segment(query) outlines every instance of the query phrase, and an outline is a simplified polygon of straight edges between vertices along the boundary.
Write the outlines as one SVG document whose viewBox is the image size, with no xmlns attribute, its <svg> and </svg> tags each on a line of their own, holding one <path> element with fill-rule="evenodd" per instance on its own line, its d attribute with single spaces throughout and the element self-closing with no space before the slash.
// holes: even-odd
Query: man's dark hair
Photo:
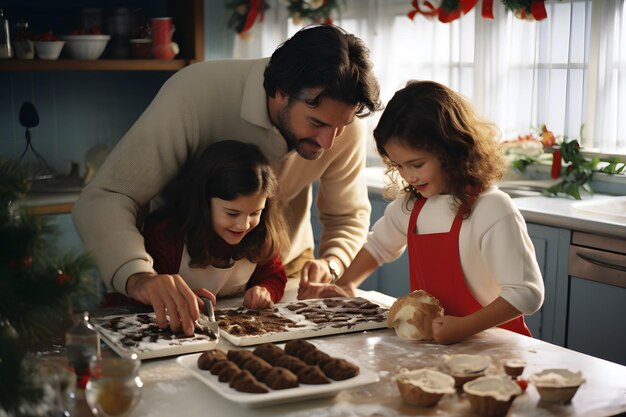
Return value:
<svg viewBox="0 0 626 417">
<path fill-rule="evenodd" d="M 361 39 L 334 25 L 316 25 L 303 28 L 275 50 L 264 72 L 264 88 L 268 96 L 275 97 L 277 89 L 292 98 L 301 99 L 303 89 L 321 88 L 321 92 L 314 98 L 305 100 L 307 104 L 316 107 L 324 96 L 347 104 L 358 106 L 356 116 L 364 117 L 381 108 L 379 96 L 380 88 L 373 71 L 373 66 L 369 58 L 369 50 Z"/>
</svg>

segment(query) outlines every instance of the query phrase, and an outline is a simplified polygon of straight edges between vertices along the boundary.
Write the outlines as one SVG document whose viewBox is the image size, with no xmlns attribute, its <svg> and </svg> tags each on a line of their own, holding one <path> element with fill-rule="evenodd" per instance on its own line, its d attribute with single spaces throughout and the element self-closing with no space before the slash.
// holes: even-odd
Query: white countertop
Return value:
<svg viewBox="0 0 626 417">
<path fill-rule="evenodd" d="M 591 233 L 614 236 L 621 238 L 626 238 L 626 221 L 613 216 L 605 216 L 592 214 L 576 209 L 575 206 L 578 201 L 573 199 L 537 196 L 539 197 L 524 197 L 512 199 L 522 214 L 527 222 L 540 224 Z M 595 195 L 593 196 L 584 198 L 583 201 L 597 201 L 611 199 L 624 199 L 624 197 L 617 197 L 602 195 Z"/>
<path fill-rule="evenodd" d="M 141 366 L 140 375 L 144 382 L 142 398 L 138 406 L 128 417 L 155 417 L 166 416 L 205 417 L 209 416 L 248 417 L 254 416 L 327 417 L 392 417 L 425 415 L 473 417 L 468 401 L 462 393 L 449 394 L 434 408 L 413 407 L 403 404 L 393 377 L 403 368 L 436 367 L 443 354 L 486 354 L 493 360 L 487 374 L 501 374 L 504 359 L 518 358 L 528 362 L 523 377 L 547 368 L 565 368 L 582 372 L 586 380 L 570 404 L 560 405 L 540 402 L 537 390 L 531 384 L 525 393 L 516 398 L 507 416 L 553 417 L 602 416 L 612 415 L 626 411 L 626 367 L 518 334 L 495 328 L 480 333 L 461 343 L 445 346 L 430 342 L 418 342 L 398 338 L 393 329 L 359 332 L 311 339 L 323 350 L 339 352 L 352 358 L 353 362 L 376 373 L 380 380 L 374 384 L 339 392 L 336 397 L 305 400 L 250 409 L 222 397 L 211 388 L 196 378 L 186 369 L 176 363 L 176 358 L 145 360 Z M 290 280 L 283 302 L 294 301 L 298 280 Z M 218 308 L 241 304 L 241 298 L 218 300 Z M 82 403 L 75 415 L 79 417 L 88 417 L 90 414 Z M 219 347 L 225 350 L 236 348 L 222 338 Z M 382 294 L 371 291 L 364 291 L 359 294 L 368 298 Z"/>
<path fill-rule="evenodd" d="M 527 222 L 580 231 L 626 238 L 626 215 L 622 218 L 611 216 L 604 216 L 578 210 L 574 207 L 579 201 L 572 198 L 563 197 L 533 196 L 513 198 L 513 201 L 524 217 Z M 365 177 L 370 193 L 381 194 L 388 181 L 383 168 L 379 167 L 368 167 L 365 171 Z M 540 189 L 548 185 L 549 181 L 539 181 L 525 180 L 523 181 L 507 181 L 503 183 L 507 187 L 518 185 L 522 187 L 532 187 Z M 597 194 L 592 196 L 584 196 L 582 201 L 598 201 L 606 199 L 624 199 L 624 196 L 617 197 Z"/>
</svg>

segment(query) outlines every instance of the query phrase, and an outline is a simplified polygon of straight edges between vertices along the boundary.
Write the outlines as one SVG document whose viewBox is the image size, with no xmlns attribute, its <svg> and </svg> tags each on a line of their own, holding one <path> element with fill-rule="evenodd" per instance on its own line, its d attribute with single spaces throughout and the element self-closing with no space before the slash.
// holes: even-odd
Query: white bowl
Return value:
<svg viewBox="0 0 626 417">
<path fill-rule="evenodd" d="M 107 44 L 110 39 L 110 35 L 91 35 L 87 34 L 85 35 L 71 35 L 61 36 L 60 38 L 67 42 L 66 48 L 66 52 L 69 58 L 83 60 L 97 60 L 102 54 Z"/>
<path fill-rule="evenodd" d="M 57 60 L 65 44 L 65 41 L 35 41 L 35 49 L 39 58 L 43 60 Z"/>
</svg>

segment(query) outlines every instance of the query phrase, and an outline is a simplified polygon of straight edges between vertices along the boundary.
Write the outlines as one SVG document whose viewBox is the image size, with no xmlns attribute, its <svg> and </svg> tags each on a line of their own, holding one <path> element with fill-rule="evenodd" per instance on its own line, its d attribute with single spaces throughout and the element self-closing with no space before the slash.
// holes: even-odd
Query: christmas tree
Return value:
<svg viewBox="0 0 626 417">
<path fill-rule="evenodd" d="M 28 193 L 32 176 L 28 168 L 15 160 L 0 160 L 0 410 L 10 411 L 16 409 L 22 401 L 29 401 L 24 387 L 29 375 L 22 365 L 26 352 L 44 344 L 52 337 L 60 340 L 73 315 L 74 309 L 97 305 L 100 297 L 100 288 L 90 256 L 83 254 L 58 254 L 55 250 L 54 240 L 56 229 L 48 218 L 33 214 L 20 202 Z"/>
</svg>

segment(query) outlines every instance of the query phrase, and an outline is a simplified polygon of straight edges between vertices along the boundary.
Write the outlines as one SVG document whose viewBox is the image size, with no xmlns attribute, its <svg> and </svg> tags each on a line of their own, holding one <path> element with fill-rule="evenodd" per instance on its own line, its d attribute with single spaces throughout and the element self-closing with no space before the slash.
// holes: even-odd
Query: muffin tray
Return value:
<svg viewBox="0 0 626 417">
<path fill-rule="evenodd" d="M 204 351 L 215 347 L 218 341 L 202 333 L 197 328 L 195 335 L 191 337 L 174 334 L 167 330 L 160 330 L 156 325 L 154 313 L 140 313 L 136 314 L 122 314 L 99 317 L 92 317 L 91 322 L 100 334 L 102 339 L 117 353 L 121 356 L 127 356 L 134 353 L 141 359 L 148 359 L 178 355 Z"/>
<path fill-rule="evenodd" d="M 249 310 L 243 307 L 216 310 L 215 315 L 220 327 L 220 333 L 222 337 L 237 346 L 248 346 L 271 342 L 276 342 L 377 329 L 386 328 L 386 320 L 388 312 L 388 306 L 383 303 L 370 301 L 361 297 L 352 298 L 332 298 L 304 300 L 285 304 L 276 304 L 273 309 L 261 310 Z"/>
<path fill-rule="evenodd" d="M 178 357 L 176 360 L 178 364 L 187 369 L 195 377 L 208 386 L 220 396 L 248 408 L 267 406 L 312 399 L 336 396 L 340 391 L 364 386 L 378 382 L 379 378 L 378 374 L 361 366 L 358 376 L 341 381 L 333 381 L 329 384 L 315 385 L 309 385 L 301 384 L 297 387 L 279 390 L 273 390 L 267 393 L 246 393 L 237 391 L 229 387 L 229 383 L 219 382 L 217 375 L 212 375 L 210 371 L 198 369 L 197 361 L 201 353 L 196 353 Z M 350 360 L 350 358 L 325 348 L 323 351 L 334 357 Z"/>
</svg>

